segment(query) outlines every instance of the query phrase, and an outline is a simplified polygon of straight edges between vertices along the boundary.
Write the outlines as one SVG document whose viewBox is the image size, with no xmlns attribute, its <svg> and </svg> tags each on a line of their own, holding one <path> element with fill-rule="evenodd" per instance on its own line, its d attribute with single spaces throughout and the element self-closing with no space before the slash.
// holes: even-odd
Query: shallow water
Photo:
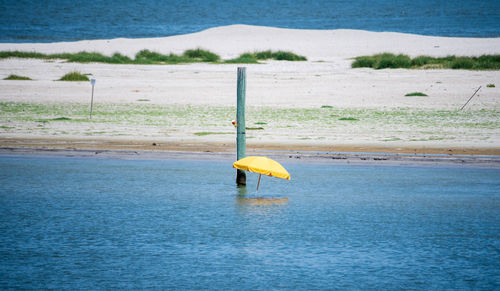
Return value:
<svg viewBox="0 0 500 291">
<path fill-rule="evenodd" d="M 500 6 L 498 0 L 462 0 L 458 1 L 410 0 L 389 1 L 385 0 L 343 0 L 315 1 L 311 0 L 297 1 L 276 0 L 272 1 L 243 1 L 239 0 L 225 1 L 214 0 L 198 1 L 177 0 L 173 1 L 145 0 L 119 1 L 80 1 L 77 6 L 73 0 L 0 0 L 0 42 L 49 42 L 94 39 L 160 37 L 190 33 L 213 27 L 235 24 L 244 24 L 303 29 L 360 29 L 372 31 L 390 31 L 441 36 L 496 37 L 500 36 Z"/>
<path fill-rule="evenodd" d="M 500 235 L 500 169 L 461 167 L 385 166 L 358 166 L 284 162 L 292 177 L 291 182 L 263 176 L 259 193 L 254 193 L 258 175 L 249 174 L 247 191 L 235 187 L 231 161 L 158 160 L 151 161 L 60 157 L 0 156 L 0 289 L 12 288 L 33 289 L 45 288 L 88 289 L 134 288 L 185 289 L 344 289 L 499 289 Z M 256 197 L 279 199 L 261 203 Z"/>
</svg>

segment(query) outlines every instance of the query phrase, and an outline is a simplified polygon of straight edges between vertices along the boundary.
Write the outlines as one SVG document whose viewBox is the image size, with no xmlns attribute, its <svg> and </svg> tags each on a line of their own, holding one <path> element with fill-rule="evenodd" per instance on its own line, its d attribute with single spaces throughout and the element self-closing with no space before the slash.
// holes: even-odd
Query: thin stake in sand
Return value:
<svg viewBox="0 0 500 291">
<path fill-rule="evenodd" d="M 93 102 L 94 90 L 94 88 L 96 81 L 97 80 L 92 78 L 90 81 L 92 86 L 91 100 L 90 111 L 90 119 L 92 119 Z"/>
<path fill-rule="evenodd" d="M 459 111 L 461 111 L 471 100 L 481 88 L 483 86 L 480 86 L 469 99 L 460 109 Z"/>
</svg>

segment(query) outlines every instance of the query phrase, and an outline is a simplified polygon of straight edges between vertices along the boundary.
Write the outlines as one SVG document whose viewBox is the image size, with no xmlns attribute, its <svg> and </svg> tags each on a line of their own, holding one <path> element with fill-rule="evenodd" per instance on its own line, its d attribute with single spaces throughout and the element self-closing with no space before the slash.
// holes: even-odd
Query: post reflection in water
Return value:
<svg viewBox="0 0 500 291">
<path fill-rule="evenodd" d="M 288 200 L 288 197 L 247 197 L 247 188 L 244 186 L 238 186 L 237 189 L 237 195 L 236 200 L 239 205 L 247 206 L 248 205 L 265 205 L 263 206 L 272 205 L 283 205 L 287 204 Z"/>
</svg>

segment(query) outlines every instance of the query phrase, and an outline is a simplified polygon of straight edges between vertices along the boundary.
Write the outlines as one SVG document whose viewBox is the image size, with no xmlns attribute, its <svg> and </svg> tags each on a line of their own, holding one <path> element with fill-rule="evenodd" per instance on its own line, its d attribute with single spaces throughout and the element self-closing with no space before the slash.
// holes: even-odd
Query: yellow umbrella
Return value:
<svg viewBox="0 0 500 291">
<path fill-rule="evenodd" d="M 257 188 L 258 191 L 261 175 L 262 174 L 274 177 L 290 180 L 290 175 L 285 168 L 275 161 L 269 158 L 261 156 L 250 156 L 239 160 L 233 163 L 234 168 L 252 172 L 259 173 L 259 178 Z"/>
</svg>

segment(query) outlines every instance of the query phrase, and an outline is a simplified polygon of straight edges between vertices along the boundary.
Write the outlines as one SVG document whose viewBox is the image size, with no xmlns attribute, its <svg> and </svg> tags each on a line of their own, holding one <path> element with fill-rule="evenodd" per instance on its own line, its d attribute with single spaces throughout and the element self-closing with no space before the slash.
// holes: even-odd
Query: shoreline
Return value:
<svg viewBox="0 0 500 291">
<path fill-rule="evenodd" d="M 325 147 L 314 145 L 308 146 L 298 145 L 248 144 L 247 149 L 247 155 L 265 155 L 283 162 L 301 162 L 361 165 L 410 165 L 433 166 L 468 166 L 494 168 L 500 168 L 500 151 L 496 149 L 444 149 L 432 148 L 420 149 L 359 146 L 331 146 Z M 127 159 L 150 160 L 175 159 L 200 160 L 224 160 L 233 161 L 235 157 L 235 145 L 231 144 L 207 143 L 190 143 L 186 144 L 173 142 L 153 145 L 150 141 L 121 141 L 101 140 L 97 141 L 85 140 L 54 140 L 38 139 L 10 140 L 0 139 L 0 156 L 38 156 Z"/>
<path fill-rule="evenodd" d="M 217 153 L 228 152 L 235 152 L 235 143 L 223 141 L 219 142 L 186 140 L 180 141 L 163 141 L 156 139 L 113 139 L 101 138 L 97 139 L 69 138 L 0 138 L 0 148 L 24 148 L 47 149 L 90 150 L 110 150 L 115 151 L 124 150 L 139 151 L 137 150 L 162 151 L 213 152 Z M 363 144 L 341 145 L 310 144 L 288 143 L 259 143 L 247 141 L 247 151 L 279 152 L 314 153 L 362 153 L 379 154 L 418 155 L 475 156 L 500 156 L 500 148 L 496 147 L 482 147 L 432 146 L 426 147 L 394 146 L 386 146 Z"/>
</svg>

